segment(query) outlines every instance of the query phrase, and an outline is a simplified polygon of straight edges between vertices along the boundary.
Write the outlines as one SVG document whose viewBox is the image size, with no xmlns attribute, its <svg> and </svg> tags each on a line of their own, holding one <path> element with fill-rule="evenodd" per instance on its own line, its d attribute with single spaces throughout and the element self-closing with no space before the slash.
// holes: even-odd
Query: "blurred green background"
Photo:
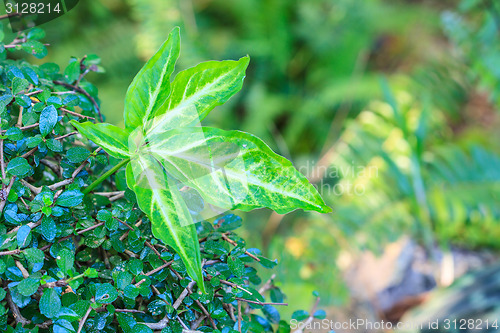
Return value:
<svg viewBox="0 0 500 333">
<path fill-rule="evenodd" d="M 500 5 L 498 1 L 468 0 L 307 0 L 82 0 L 71 12 L 45 25 L 49 46 L 49 60 L 65 67 L 69 58 L 98 53 L 106 72 L 89 74 L 88 79 L 98 87 L 103 112 L 108 122 L 122 124 L 123 99 L 128 85 L 141 66 L 158 48 L 174 26 L 181 26 L 182 48 L 177 71 L 207 60 L 237 59 L 248 54 L 251 60 L 243 90 L 222 107 L 213 111 L 207 123 L 221 128 L 244 130 L 260 136 L 277 152 L 290 159 L 318 188 L 334 212 L 326 215 L 295 212 L 284 217 L 263 209 L 244 215 L 245 231 L 249 247 L 263 247 L 268 256 L 279 260 L 277 278 L 294 309 L 310 307 L 312 290 L 319 291 L 323 307 L 344 306 L 352 301 L 344 272 L 365 251 L 382 254 L 387 243 L 406 236 L 431 252 L 436 248 L 445 252 L 455 247 L 472 251 L 496 251 L 500 246 L 500 138 L 498 109 L 500 105 Z"/>
</svg>

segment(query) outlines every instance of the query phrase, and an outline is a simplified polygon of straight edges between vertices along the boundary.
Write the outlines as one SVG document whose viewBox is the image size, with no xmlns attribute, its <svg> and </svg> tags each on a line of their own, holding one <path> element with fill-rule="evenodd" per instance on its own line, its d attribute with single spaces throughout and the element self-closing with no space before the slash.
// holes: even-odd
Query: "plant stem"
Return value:
<svg viewBox="0 0 500 333">
<path fill-rule="evenodd" d="M 130 161 L 128 158 L 123 160 L 112 168 L 103 174 L 96 180 L 86 188 L 85 189 L 82 193 L 85 195 L 89 193 L 101 183 L 113 174 Z"/>
</svg>

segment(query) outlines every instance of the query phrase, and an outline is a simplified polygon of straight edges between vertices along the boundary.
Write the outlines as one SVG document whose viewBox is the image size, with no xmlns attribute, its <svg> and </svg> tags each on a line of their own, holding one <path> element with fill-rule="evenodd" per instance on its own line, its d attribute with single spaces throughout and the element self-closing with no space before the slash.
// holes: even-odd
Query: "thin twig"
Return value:
<svg viewBox="0 0 500 333">
<path fill-rule="evenodd" d="M 114 196 L 109 198 L 109 201 L 112 202 L 120 199 L 124 197 L 125 193 L 125 191 L 123 191 L 123 192 Z"/>
<path fill-rule="evenodd" d="M 6 293 L 7 291 L 6 295 L 7 301 L 12 312 L 15 320 L 16 322 L 21 324 L 21 326 L 23 326 L 31 323 L 31 321 L 22 316 L 18 307 L 13 301 L 10 292 L 10 291 L 7 287 Z"/>
<path fill-rule="evenodd" d="M 78 234 L 82 234 L 89 231 L 93 230 L 105 224 L 105 222 L 101 222 L 99 223 L 98 223 L 92 226 L 82 230 L 78 231 Z"/>
<path fill-rule="evenodd" d="M 89 99 L 94 106 L 99 116 L 100 121 L 103 122 L 103 119 L 99 106 L 93 97 L 83 89 L 77 86 L 72 85 L 64 82 L 55 80 L 56 81 L 52 81 L 57 85 L 61 85 L 74 90 L 82 94 Z"/>
<path fill-rule="evenodd" d="M 191 330 L 195 330 L 199 327 L 201 323 L 206 317 L 205 315 L 201 314 L 191 325 Z"/>
<path fill-rule="evenodd" d="M 178 308 L 182 303 L 182 302 L 189 293 L 188 290 L 192 288 L 196 282 L 195 281 L 191 281 L 188 285 L 182 292 L 177 299 L 173 305 L 173 307 L 176 311 Z M 168 325 L 169 319 L 166 315 L 163 319 L 156 323 L 141 323 L 153 330 L 160 330 L 164 328 Z"/>
<path fill-rule="evenodd" d="M 15 12 L 11 13 L 2 15 L 0 15 L 0 20 L 1 20 L 12 17 L 21 16 L 21 13 Z"/>
<path fill-rule="evenodd" d="M 43 92 L 43 90 L 37 90 L 35 91 L 30 92 L 28 93 L 23 94 L 27 96 L 32 96 L 37 94 Z"/>
<path fill-rule="evenodd" d="M 35 123 L 33 124 L 20 127 L 18 127 L 19 129 L 23 131 L 23 130 L 27 130 L 38 127 L 39 125 L 39 123 Z M 2 134 L 6 132 L 8 130 L 1 130 Z"/>
<path fill-rule="evenodd" d="M 266 291 L 271 288 L 273 280 L 276 278 L 276 274 L 273 274 L 262 287 L 258 290 L 259 294 L 263 294 Z"/>
<path fill-rule="evenodd" d="M 95 118 L 93 117 L 83 115 L 79 113 L 74 112 L 61 107 L 60 110 L 64 112 L 72 115 L 78 117 L 86 119 L 91 119 L 95 121 Z"/>
<path fill-rule="evenodd" d="M 4 179 L 6 178 L 5 165 L 4 159 L 3 144 L 4 139 L 0 139 L 0 157 L 1 171 L 2 179 Z M 1 116 L 0 118 L 0 125 L 1 123 Z M 2 187 L 3 189 L 3 186 Z"/>
<path fill-rule="evenodd" d="M 264 305 L 271 305 L 284 306 L 288 306 L 288 303 L 272 302 L 264 302 L 248 300 L 243 298 L 236 297 L 235 299 L 240 301 L 253 304 Z M 220 294 L 216 294 L 214 296 L 223 298 L 224 296 Z"/>
<path fill-rule="evenodd" d="M 24 108 L 21 106 L 19 110 L 19 112 L 17 124 L 18 127 L 22 127 L 23 112 Z"/>
<path fill-rule="evenodd" d="M 241 312 L 242 308 L 241 303 L 238 299 L 237 306 L 238 304 L 238 331 L 241 333 L 242 331 L 242 324 L 241 326 L 242 318 L 242 310 Z"/>
<path fill-rule="evenodd" d="M 112 197 L 125 192 L 126 191 L 113 191 L 109 192 L 92 192 L 96 195 L 98 195 L 106 197 Z"/>
<path fill-rule="evenodd" d="M 15 182 L 16 176 L 12 176 L 11 180 L 10 180 L 9 184 L 5 190 L 5 198 L 7 198 L 10 193 L 11 190 L 14 182 Z M 1 200 L 0 203 L 0 215 L 3 210 L 7 201 L 8 200 Z"/>
<path fill-rule="evenodd" d="M 16 249 L 14 250 L 6 251 L 2 251 L 0 252 L 0 256 L 10 255 L 14 255 L 22 253 L 20 249 Z"/>
<path fill-rule="evenodd" d="M 237 246 L 237 244 L 236 242 L 232 240 L 224 234 L 222 234 L 222 238 L 226 241 L 230 243 L 231 245 L 236 246 Z M 262 261 L 259 258 L 249 252 L 245 250 L 245 252 L 244 253 L 253 259 L 259 262 Z"/>
<path fill-rule="evenodd" d="M 92 310 L 92 308 L 90 305 L 86 312 L 84 316 L 80 322 L 79 325 L 77 332 L 77 333 L 81 333 L 81 332 L 86 321 L 89 315 Z"/>
</svg>

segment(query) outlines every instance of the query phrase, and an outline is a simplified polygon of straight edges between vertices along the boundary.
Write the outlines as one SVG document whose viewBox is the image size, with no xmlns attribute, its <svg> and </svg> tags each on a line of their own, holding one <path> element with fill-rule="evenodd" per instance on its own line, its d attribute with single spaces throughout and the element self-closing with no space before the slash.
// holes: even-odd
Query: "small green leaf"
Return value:
<svg viewBox="0 0 500 333">
<path fill-rule="evenodd" d="M 21 281 L 17 286 L 17 288 L 20 294 L 24 296 L 30 296 L 37 292 L 38 288 L 40 284 L 40 280 L 30 277 L 29 277 Z"/>
<path fill-rule="evenodd" d="M 84 273 L 85 276 L 91 278 L 96 278 L 98 277 L 98 273 L 96 269 L 94 268 L 87 268 Z"/>
<path fill-rule="evenodd" d="M 45 216 L 42 220 L 40 228 L 40 230 L 42 234 L 47 241 L 52 241 L 55 237 L 57 232 L 57 228 L 52 218 Z"/>
<path fill-rule="evenodd" d="M 128 272 L 124 271 L 119 273 L 116 279 L 116 284 L 117 288 L 123 290 L 129 285 L 130 285 L 133 279 L 133 276 Z"/>
<path fill-rule="evenodd" d="M 31 240 L 31 236 L 30 238 L 31 233 L 31 229 L 28 225 L 24 225 L 22 226 L 21 226 L 17 233 L 17 241 L 18 247 L 22 248 L 27 246 Z"/>
<path fill-rule="evenodd" d="M 136 275 L 140 274 L 143 270 L 143 262 L 140 260 L 136 259 L 132 259 L 127 263 L 128 269 L 132 274 Z"/>
<path fill-rule="evenodd" d="M 131 333 L 153 333 L 153 330 L 146 326 L 146 325 L 137 323 L 139 324 L 137 324 L 135 325 L 132 330 Z"/>
<path fill-rule="evenodd" d="M 63 273 L 68 274 L 69 270 L 70 272 L 73 267 L 74 261 L 74 253 L 70 250 L 66 248 L 63 248 L 58 252 L 56 260 L 58 266 L 61 270 Z"/>
<path fill-rule="evenodd" d="M 40 59 L 46 56 L 47 54 L 47 49 L 44 44 L 38 41 L 34 40 L 29 40 L 21 45 L 24 51 L 33 55 L 37 58 Z"/>
<path fill-rule="evenodd" d="M 22 130 L 17 127 L 10 127 L 5 133 L 5 134 L 9 140 L 16 141 L 20 140 L 24 137 L 22 131 Z"/>
<path fill-rule="evenodd" d="M 117 298 L 118 294 L 117 291 L 112 285 L 108 283 L 100 284 L 97 288 L 95 297 L 95 301 L 100 304 L 108 304 L 114 302 Z"/>
<path fill-rule="evenodd" d="M 125 130 L 110 124 L 103 123 L 95 124 L 88 122 L 80 123 L 72 119 L 71 123 L 81 134 L 96 144 L 104 149 L 112 156 L 120 159 L 129 157 L 129 133 Z"/>
<path fill-rule="evenodd" d="M 73 207 L 78 205 L 82 202 L 83 198 L 84 195 L 78 190 L 69 190 L 64 192 L 57 198 L 56 203 L 57 205 L 65 207 Z"/>
<path fill-rule="evenodd" d="M 28 32 L 27 37 L 28 39 L 33 40 L 38 40 L 44 38 L 45 36 L 46 35 L 44 30 L 40 28 L 36 27 L 34 27 Z"/>
<path fill-rule="evenodd" d="M 31 263 L 40 263 L 44 261 L 44 252 L 37 248 L 28 248 L 24 250 L 24 254 L 25 254 L 27 260 Z"/>
<path fill-rule="evenodd" d="M 314 318 L 318 319 L 322 320 L 320 319 L 325 319 L 326 317 L 326 313 L 325 311 L 320 309 L 321 310 L 317 310 L 314 314 Z"/>
<path fill-rule="evenodd" d="M 303 310 L 296 310 L 292 315 L 292 319 L 294 319 L 298 321 L 302 321 L 308 318 L 309 317 L 309 313 L 307 311 Z"/>
<path fill-rule="evenodd" d="M 58 140 L 54 138 L 50 138 L 46 140 L 47 147 L 54 152 L 62 152 L 63 148 L 63 147 L 62 143 Z"/>
<path fill-rule="evenodd" d="M 66 68 L 64 71 L 64 77 L 66 81 L 67 82 L 71 84 L 72 83 L 78 79 L 80 75 L 80 63 L 75 58 Z"/>
<path fill-rule="evenodd" d="M 279 312 L 274 306 L 270 305 L 265 305 L 261 310 L 269 321 L 274 324 L 278 324 L 280 320 L 280 316 Z"/>
<path fill-rule="evenodd" d="M 124 288 L 124 295 L 126 298 L 135 299 L 139 294 L 139 288 L 134 285 L 129 285 Z"/>
<path fill-rule="evenodd" d="M 72 148 L 71 148 L 67 151 L 66 156 L 70 162 L 78 164 L 83 162 L 84 161 L 89 158 L 90 154 L 90 153 L 86 148 L 80 147 L 74 147 Z"/>
<path fill-rule="evenodd" d="M 227 259 L 227 263 L 232 273 L 238 277 L 242 277 L 243 273 L 244 275 L 245 267 L 242 261 L 238 258 L 234 256 L 229 256 Z"/>
<path fill-rule="evenodd" d="M 56 290 L 52 288 L 46 288 L 40 300 L 39 304 L 40 312 L 44 315 L 49 318 L 53 318 L 57 316 L 61 308 L 61 301 L 59 296 Z"/>
<path fill-rule="evenodd" d="M 18 77 L 14 77 L 12 81 L 12 90 L 13 94 L 17 94 L 25 90 L 29 87 L 29 82 L 25 79 L 20 78 Z"/>
<path fill-rule="evenodd" d="M 105 210 L 99 210 L 97 214 L 97 220 L 102 221 L 108 221 L 112 219 L 113 219 L 112 215 L 109 211 Z"/>
<path fill-rule="evenodd" d="M 13 159 L 8 163 L 6 171 L 12 175 L 19 177 L 23 177 L 33 170 L 32 169 L 32 168 L 27 161 L 27 160 L 21 157 L 17 157 Z"/>
<path fill-rule="evenodd" d="M 57 110 L 56 109 L 53 105 L 49 105 L 43 109 L 40 116 L 39 125 L 41 135 L 44 137 L 51 132 L 57 122 L 58 116 Z"/>
</svg>

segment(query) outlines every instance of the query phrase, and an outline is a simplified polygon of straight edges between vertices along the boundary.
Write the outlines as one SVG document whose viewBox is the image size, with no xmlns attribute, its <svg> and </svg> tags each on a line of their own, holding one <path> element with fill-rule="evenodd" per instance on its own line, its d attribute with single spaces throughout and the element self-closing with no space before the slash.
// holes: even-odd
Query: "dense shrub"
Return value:
<svg viewBox="0 0 500 333">
<path fill-rule="evenodd" d="M 252 332 L 271 331 L 288 332 L 290 327 L 280 316 L 275 306 L 284 303 L 284 296 L 271 280 L 262 282 L 255 265 L 273 269 L 277 262 L 265 258 L 257 249 L 248 249 L 244 241 L 233 232 L 241 225 L 241 219 L 233 214 L 187 226 L 195 231 L 193 239 L 183 239 L 184 245 L 169 241 L 179 217 L 171 217 L 170 226 L 154 216 L 155 212 L 142 213 L 145 197 L 156 189 L 134 187 L 113 150 L 103 140 L 104 150 L 93 142 L 80 135 L 74 126 L 87 136 L 97 127 L 91 123 L 102 121 L 96 87 L 84 79 L 88 72 L 101 72 L 99 57 L 92 55 L 72 59 L 62 72 L 57 64 L 47 63 L 37 66 L 27 61 L 6 59 L 9 51 L 25 51 L 41 59 L 48 51 L 39 40 L 45 36 L 42 30 L 35 28 L 1 47 L 0 115 L 2 128 L 0 146 L 2 181 L 0 239 L 0 276 L 3 286 L 0 290 L 0 330 L 8 332 L 150 332 L 154 330 L 165 332 L 178 332 L 187 329 Z M 264 176 L 279 189 L 287 184 L 312 197 L 317 211 L 329 210 L 300 174 L 294 174 L 289 163 L 263 146 L 264 152 L 259 157 L 259 163 L 278 163 L 283 172 L 290 170 L 286 184 L 281 184 L 270 174 Z M 236 208 L 247 209 L 265 206 L 284 212 L 297 208 L 312 208 L 273 194 L 275 202 L 267 202 L 252 191 L 251 203 L 242 200 Z M 306 320 L 311 316 L 303 310 L 295 314 L 295 319 Z M 255 137 L 248 136 L 249 144 L 265 145 Z M 197 255 L 202 280 L 196 281 Z M 155 223 L 159 237 L 155 238 L 151 231 Z M 195 257 L 178 255 L 187 251 Z M 154 67 L 157 57 L 147 64 Z M 211 200 L 202 193 L 201 199 Z M 108 129 L 112 126 L 101 124 Z"/>
</svg>

